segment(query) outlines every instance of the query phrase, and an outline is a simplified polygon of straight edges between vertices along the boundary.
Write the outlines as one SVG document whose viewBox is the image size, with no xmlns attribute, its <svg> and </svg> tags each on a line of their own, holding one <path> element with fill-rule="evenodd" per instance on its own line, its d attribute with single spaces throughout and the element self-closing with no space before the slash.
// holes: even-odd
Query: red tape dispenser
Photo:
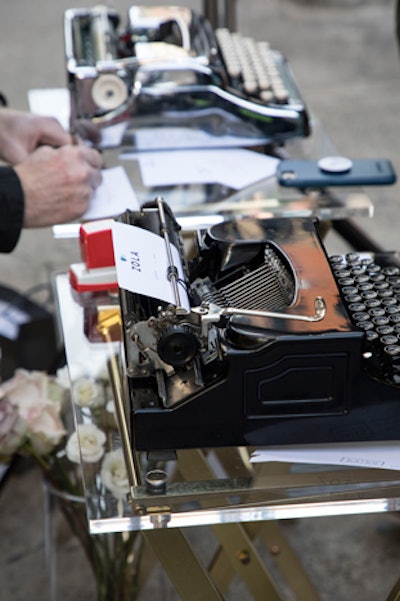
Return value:
<svg viewBox="0 0 400 601">
<path fill-rule="evenodd" d="M 104 331 L 103 322 L 119 314 L 118 287 L 112 238 L 112 228 L 113 218 L 84 223 L 80 227 L 79 243 L 82 263 L 71 264 L 69 271 L 69 278 L 74 298 L 83 308 L 84 322 L 83 326 L 85 334 L 90 342 L 104 342 Z"/>
<path fill-rule="evenodd" d="M 80 263 L 71 264 L 69 271 L 69 277 L 71 286 L 77 293 L 117 290 L 118 287 L 112 239 L 112 219 L 104 219 L 85 223 L 80 226 L 80 251 L 82 262 Z"/>
</svg>

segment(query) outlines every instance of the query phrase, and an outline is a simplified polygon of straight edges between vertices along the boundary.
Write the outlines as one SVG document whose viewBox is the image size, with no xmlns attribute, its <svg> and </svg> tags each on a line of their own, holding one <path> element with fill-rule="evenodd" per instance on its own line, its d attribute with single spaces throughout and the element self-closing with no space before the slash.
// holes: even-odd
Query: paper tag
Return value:
<svg viewBox="0 0 400 601">
<path fill-rule="evenodd" d="M 112 225 L 113 242 L 118 284 L 120 288 L 176 305 L 176 300 L 171 282 L 167 275 L 169 266 L 164 238 L 152 232 L 132 225 L 116 222 Z M 170 245 L 174 264 L 178 271 L 179 277 L 178 286 L 181 306 L 189 310 L 190 305 L 184 281 L 184 274 L 179 252 L 175 246 Z"/>
</svg>

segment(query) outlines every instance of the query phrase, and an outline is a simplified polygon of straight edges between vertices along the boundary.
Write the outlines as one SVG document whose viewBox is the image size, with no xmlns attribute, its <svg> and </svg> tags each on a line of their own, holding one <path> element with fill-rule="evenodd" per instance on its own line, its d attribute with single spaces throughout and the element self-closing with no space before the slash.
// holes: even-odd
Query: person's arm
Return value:
<svg viewBox="0 0 400 601">
<path fill-rule="evenodd" d="M 24 212 L 24 193 L 18 175 L 12 167 L 0 167 L 0 252 L 5 253 L 11 252 L 15 247 L 18 241 L 23 226 Z"/>
</svg>

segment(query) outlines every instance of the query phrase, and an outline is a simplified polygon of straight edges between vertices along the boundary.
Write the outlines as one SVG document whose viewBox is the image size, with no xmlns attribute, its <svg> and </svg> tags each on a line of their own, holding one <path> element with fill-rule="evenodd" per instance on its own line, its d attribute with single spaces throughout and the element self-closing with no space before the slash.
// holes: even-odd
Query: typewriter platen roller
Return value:
<svg viewBox="0 0 400 601">
<path fill-rule="evenodd" d="M 259 42 L 224 29 L 214 30 L 204 17 L 185 7 L 131 6 L 126 25 L 122 26 L 120 16 L 116 11 L 102 7 L 66 10 L 64 26 L 66 64 L 71 100 L 71 129 L 101 146 L 135 146 L 135 131 L 143 127 L 196 128 L 211 137 L 229 136 L 232 143 L 251 145 L 309 135 L 309 123 L 307 111 L 287 62 L 280 53 L 270 48 L 268 42 Z"/>
<path fill-rule="evenodd" d="M 168 207 L 160 199 L 137 212 L 126 212 L 119 220 L 157 232 L 179 249 L 184 267 L 185 281 L 174 282 L 180 290 L 186 288 L 191 310 L 182 308 L 178 295 L 176 305 L 166 305 L 155 299 L 121 290 L 133 447 L 138 450 L 161 450 L 168 449 L 397 439 L 400 427 L 400 359 L 400 347 L 396 340 L 400 310 L 400 270 L 394 266 L 396 256 L 385 255 L 380 266 L 376 257 L 370 255 L 327 258 L 315 219 L 246 219 L 221 223 L 198 235 L 198 253 L 189 263 L 185 259 L 178 226 Z M 170 265 L 171 280 L 176 276 L 175 265 Z"/>
</svg>

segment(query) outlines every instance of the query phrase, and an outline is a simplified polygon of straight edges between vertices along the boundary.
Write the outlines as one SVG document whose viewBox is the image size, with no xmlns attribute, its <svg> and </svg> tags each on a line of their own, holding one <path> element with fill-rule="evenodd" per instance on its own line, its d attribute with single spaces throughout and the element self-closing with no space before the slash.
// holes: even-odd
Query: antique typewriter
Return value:
<svg viewBox="0 0 400 601">
<path fill-rule="evenodd" d="M 168 206 L 159 198 L 136 212 L 127 212 L 118 218 L 120 222 L 148 230 L 165 240 L 167 274 L 176 302 L 167 303 L 132 290 L 120 289 L 132 444 L 134 449 L 152 451 L 192 448 L 354 441 L 374 441 L 398 439 L 400 431 L 400 264 L 396 253 L 354 253 L 328 258 L 318 232 L 318 222 L 312 218 L 276 219 L 243 219 L 223 222 L 196 234 L 196 252 L 187 260 L 178 225 Z M 181 263 L 180 269 L 172 259 L 171 247 L 177 248 Z"/>
<path fill-rule="evenodd" d="M 168 143 L 173 146 L 176 128 L 188 132 L 187 142 L 193 138 L 194 129 L 203 134 L 208 145 L 214 140 L 220 145 L 222 137 L 235 145 L 253 145 L 310 134 L 308 114 L 289 66 L 282 54 L 270 48 L 268 42 L 259 42 L 221 28 L 214 31 L 206 18 L 185 7 L 131 6 L 126 25 L 122 27 L 120 15 L 114 10 L 101 6 L 88 9 L 70 9 L 65 12 L 64 29 L 66 65 L 71 101 L 71 127 L 74 132 L 100 146 L 144 146 L 138 142 L 138 131 L 158 128 L 151 138 L 152 148 L 162 139 L 160 128 L 168 128 Z M 197 144 L 205 143 L 203 137 L 197 137 Z"/>
</svg>

